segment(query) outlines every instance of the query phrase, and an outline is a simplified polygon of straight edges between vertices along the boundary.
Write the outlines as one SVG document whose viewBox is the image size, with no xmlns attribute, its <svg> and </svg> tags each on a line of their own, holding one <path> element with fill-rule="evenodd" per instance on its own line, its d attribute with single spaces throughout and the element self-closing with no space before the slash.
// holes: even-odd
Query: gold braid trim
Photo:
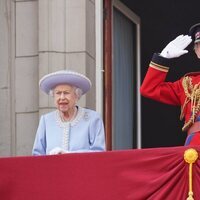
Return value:
<svg viewBox="0 0 200 200">
<path fill-rule="evenodd" d="M 190 100 L 191 104 L 191 112 L 192 114 L 190 118 L 184 125 L 182 129 L 184 131 L 186 131 L 194 122 L 196 117 L 200 110 L 200 83 L 196 84 L 193 86 L 192 82 L 192 78 L 188 76 L 185 76 L 183 79 L 182 84 L 186 97 L 186 98 L 182 107 L 181 106 L 181 110 L 180 119 L 182 120 L 184 115 L 184 111 L 185 107 Z"/>
<path fill-rule="evenodd" d="M 163 66 L 158 64 L 151 61 L 150 63 L 150 67 L 154 68 L 155 69 L 160 71 L 167 72 L 169 71 L 169 67 Z"/>
</svg>

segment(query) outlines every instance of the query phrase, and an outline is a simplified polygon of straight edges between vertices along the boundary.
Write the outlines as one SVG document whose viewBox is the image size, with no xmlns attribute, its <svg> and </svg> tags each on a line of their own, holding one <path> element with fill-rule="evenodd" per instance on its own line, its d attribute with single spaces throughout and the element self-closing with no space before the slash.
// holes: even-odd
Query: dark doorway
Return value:
<svg viewBox="0 0 200 200">
<path fill-rule="evenodd" d="M 143 80 L 152 56 L 154 52 L 160 52 L 165 46 L 169 42 L 177 36 L 181 34 L 188 34 L 189 27 L 194 24 L 200 22 L 199 11 L 200 1 L 196 0 L 189 1 L 173 0 L 164 1 L 156 0 L 151 1 L 141 0 L 120 0 L 129 8 L 140 17 L 141 21 L 141 80 Z M 183 122 L 179 121 L 180 108 L 164 105 L 160 103 L 152 101 L 148 99 L 142 98 L 142 148 L 169 146 L 176 146 L 183 145 L 185 140 L 186 134 L 181 131 L 181 129 Z M 192 49 L 192 44 L 188 49 L 190 52 L 186 55 L 175 60 L 173 66 L 171 66 L 170 71 L 167 77 L 168 81 L 173 81 L 179 78 L 189 71 L 198 71 L 200 68 L 200 61 L 195 56 Z"/>
</svg>

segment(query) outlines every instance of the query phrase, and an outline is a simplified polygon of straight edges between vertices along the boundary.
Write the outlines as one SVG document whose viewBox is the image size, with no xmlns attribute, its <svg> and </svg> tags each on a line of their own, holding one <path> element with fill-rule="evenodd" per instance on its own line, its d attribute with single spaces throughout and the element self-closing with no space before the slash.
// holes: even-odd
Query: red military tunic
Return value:
<svg viewBox="0 0 200 200">
<path fill-rule="evenodd" d="M 200 145 L 200 124 L 199 109 L 192 121 L 191 116 L 192 111 L 190 107 L 194 105 L 193 99 L 192 100 L 193 103 L 191 103 L 191 99 L 187 97 L 183 84 L 183 79 L 185 80 L 189 78 L 193 86 L 200 83 L 200 73 L 190 73 L 186 75 L 180 79 L 174 82 L 165 82 L 168 71 L 169 71 L 170 59 L 164 58 L 159 55 L 155 53 L 150 64 L 144 80 L 140 88 L 141 94 L 145 97 L 167 104 L 176 106 L 180 106 L 182 109 L 182 115 L 185 119 L 185 124 L 190 124 L 184 129 L 188 131 L 188 135 L 186 140 L 185 145 Z M 188 77 L 185 79 L 183 78 Z"/>
</svg>

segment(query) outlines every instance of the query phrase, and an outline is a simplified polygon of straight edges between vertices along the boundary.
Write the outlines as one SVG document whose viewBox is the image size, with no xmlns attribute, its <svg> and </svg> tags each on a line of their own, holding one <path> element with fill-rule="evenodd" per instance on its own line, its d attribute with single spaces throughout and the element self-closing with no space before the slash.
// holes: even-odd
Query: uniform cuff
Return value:
<svg viewBox="0 0 200 200">
<path fill-rule="evenodd" d="M 160 56 L 160 54 L 158 53 L 154 53 L 152 58 L 152 62 L 156 63 L 156 64 L 164 66 L 170 68 L 168 67 L 172 64 L 172 60 L 174 59 L 170 59 Z"/>
<path fill-rule="evenodd" d="M 161 71 L 168 72 L 169 70 L 169 66 L 171 65 L 172 61 L 172 59 L 168 59 L 161 56 L 157 53 L 154 53 L 154 54 L 150 63 L 150 67 L 154 68 Z"/>
</svg>

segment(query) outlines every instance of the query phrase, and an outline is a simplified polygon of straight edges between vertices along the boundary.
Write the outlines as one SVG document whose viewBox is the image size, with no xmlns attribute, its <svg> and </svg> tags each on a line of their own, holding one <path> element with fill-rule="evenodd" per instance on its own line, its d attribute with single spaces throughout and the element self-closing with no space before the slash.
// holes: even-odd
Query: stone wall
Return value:
<svg viewBox="0 0 200 200">
<path fill-rule="evenodd" d="M 95 0 L 1 0 L 0 5 L 0 98 L 0 156 L 31 155 L 31 151 L 40 115 L 54 109 L 53 102 L 51 98 L 39 91 L 38 84 L 39 79 L 46 74 L 61 69 L 72 69 L 87 75 L 91 80 L 93 84 L 92 90 L 85 96 L 79 102 L 81 106 L 86 106 L 95 109 L 95 70 Z"/>
</svg>

